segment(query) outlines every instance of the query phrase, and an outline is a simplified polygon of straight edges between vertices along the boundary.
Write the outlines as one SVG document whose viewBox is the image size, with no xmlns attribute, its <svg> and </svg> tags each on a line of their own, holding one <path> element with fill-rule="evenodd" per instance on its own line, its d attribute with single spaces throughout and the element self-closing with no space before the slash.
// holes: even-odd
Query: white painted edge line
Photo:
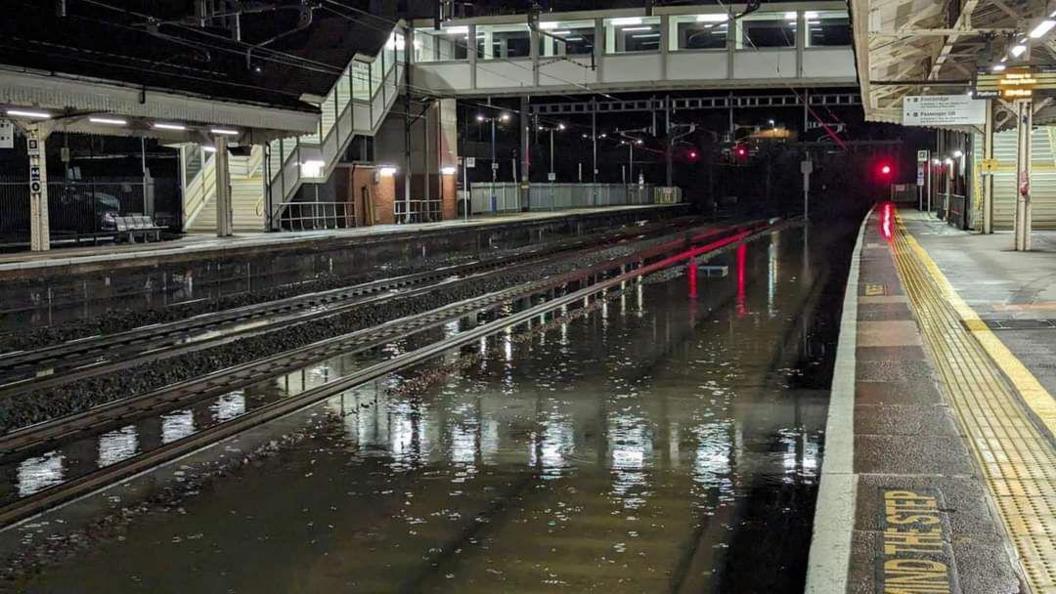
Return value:
<svg viewBox="0 0 1056 594">
<path fill-rule="evenodd" d="M 351 233 L 324 232 L 316 234 L 292 236 L 280 233 L 262 233 L 267 237 L 239 238 L 217 238 L 202 240 L 200 244 L 159 245 L 154 249 L 106 253 L 0 263 L 0 271 L 23 270 L 104 263 L 108 262 L 211 252 L 219 252 L 292 243 L 331 240 L 351 240 L 363 238 L 396 237 L 422 231 L 431 231 L 491 225 L 509 225 L 572 217 L 579 215 L 591 215 L 673 207 L 687 203 L 669 204 L 626 205 L 611 207 L 595 207 L 562 211 L 550 211 L 532 212 L 526 217 L 522 215 L 514 217 L 500 215 L 494 218 L 454 219 L 439 223 L 426 223 L 410 228 L 395 224 L 357 228 L 368 230 Z"/>
<path fill-rule="evenodd" d="M 854 425 L 858 299 L 861 254 L 866 226 L 874 211 L 870 210 L 861 224 L 851 259 L 845 291 L 825 432 L 825 443 L 809 558 L 805 592 L 812 594 L 845 594 L 847 589 L 855 513 L 857 478 L 853 471 Z"/>
</svg>

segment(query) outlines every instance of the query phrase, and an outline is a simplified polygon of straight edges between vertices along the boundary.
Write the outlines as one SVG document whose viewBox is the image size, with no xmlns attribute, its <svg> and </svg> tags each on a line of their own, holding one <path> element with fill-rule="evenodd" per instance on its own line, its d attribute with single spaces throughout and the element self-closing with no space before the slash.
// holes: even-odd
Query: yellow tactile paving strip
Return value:
<svg viewBox="0 0 1056 594">
<path fill-rule="evenodd" d="M 1056 447 L 1030 418 L 1032 414 L 1051 430 L 1056 422 L 1056 408 L 1050 395 L 962 300 L 935 264 L 899 221 L 894 240 L 894 254 L 899 275 L 919 323 L 926 346 L 940 375 L 945 395 L 954 406 L 963 429 L 996 502 L 1003 521 L 1016 549 L 1028 583 L 1033 593 L 1056 593 Z"/>
</svg>

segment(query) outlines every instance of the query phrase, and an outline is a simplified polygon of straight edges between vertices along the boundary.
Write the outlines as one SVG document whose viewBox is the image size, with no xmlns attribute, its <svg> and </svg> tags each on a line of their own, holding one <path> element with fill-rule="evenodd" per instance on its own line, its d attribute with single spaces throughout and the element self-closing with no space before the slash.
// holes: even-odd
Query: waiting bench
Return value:
<svg viewBox="0 0 1056 594">
<path fill-rule="evenodd" d="M 130 243 L 135 243 L 137 238 L 142 238 L 144 242 L 155 241 L 160 241 L 161 237 L 161 231 L 165 228 L 156 225 L 150 217 L 145 215 L 127 215 L 115 217 L 115 221 L 118 241 L 126 240 Z"/>
</svg>

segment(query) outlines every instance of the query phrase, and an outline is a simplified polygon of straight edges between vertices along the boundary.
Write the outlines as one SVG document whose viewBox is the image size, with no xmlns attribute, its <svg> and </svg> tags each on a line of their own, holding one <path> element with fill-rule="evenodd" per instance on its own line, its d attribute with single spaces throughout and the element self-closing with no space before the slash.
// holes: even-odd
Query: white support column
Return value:
<svg viewBox="0 0 1056 594">
<path fill-rule="evenodd" d="M 231 197 L 229 159 L 227 148 L 227 138 L 221 135 L 214 136 L 216 152 L 214 156 L 215 162 L 216 204 L 217 237 L 228 237 L 232 235 L 233 214 L 231 204 Z"/>
<path fill-rule="evenodd" d="M 982 234 L 991 234 L 993 230 L 993 172 L 983 172 L 981 181 L 983 193 L 982 208 Z M 993 144 L 994 138 L 994 124 L 993 101 L 987 98 L 986 103 L 986 116 L 983 137 L 983 160 L 990 162 L 993 158 L 994 148 Z M 978 162 L 974 166 L 979 167 Z"/>
<path fill-rule="evenodd" d="M 1032 246 L 1030 241 L 1032 218 L 1030 197 L 1031 193 L 1031 145 L 1033 110 L 1033 101 L 1027 100 L 1016 100 L 1017 122 L 1017 171 L 1015 225 L 1015 251 L 1029 251 Z"/>
<path fill-rule="evenodd" d="M 46 251 L 50 249 L 49 215 L 48 210 L 48 193 L 46 163 L 46 143 L 47 131 L 41 129 L 41 125 L 31 124 L 24 127 L 29 158 L 30 188 L 30 235 L 32 251 Z"/>
<path fill-rule="evenodd" d="M 668 80 L 669 76 L 669 60 L 671 32 L 671 24 L 670 15 L 665 14 L 660 16 L 660 43 L 661 63 L 660 80 Z"/>
</svg>

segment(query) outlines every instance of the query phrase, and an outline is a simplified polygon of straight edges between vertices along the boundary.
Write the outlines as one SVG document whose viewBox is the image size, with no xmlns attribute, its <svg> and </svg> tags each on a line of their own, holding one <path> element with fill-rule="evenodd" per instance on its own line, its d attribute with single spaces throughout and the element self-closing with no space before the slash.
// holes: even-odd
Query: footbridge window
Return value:
<svg viewBox="0 0 1056 594">
<path fill-rule="evenodd" d="M 796 35 L 798 14 L 794 12 L 754 14 L 738 20 L 740 32 L 736 49 L 779 48 L 791 48 L 796 47 Z"/>
<path fill-rule="evenodd" d="M 420 28 L 415 30 L 414 56 L 417 63 L 444 61 L 460 61 L 468 59 L 468 49 L 470 42 L 468 35 L 469 26 L 451 26 L 437 30 L 430 28 Z"/>
<path fill-rule="evenodd" d="M 539 48 L 539 55 L 543 57 L 589 55 L 594 52 L 595 32 L 595 25 L 593 21 L 544 21 L 539 24 L 540 33 Z"/>
<path fill-rule="evenodd" d="M 659 17 L 624 17 L 624 18 L 605 19 L 606 43 L 606 53 L 613 54 L 640 52 L 654 52 L 659 51 L 661 34 Z"/>
<path fill-rule="evenodd" d="M 531 57 L 531 36 L 527 24 L 522 25 L 509 25 L 477 26 L 476 42 L 478 55 L 478 59 L 486 60 L 525 57 Z"/>
<path fill-rule="evenodd" d="M 851 31 L 848 13 L 844 11 L 807 11 L 805 15 L 807 26 L 807 47 L 843 47 L 852 45 Z"/>
<path fill-rule="evenodd" d="M 671 32 L 669 46 L 669 51 L 692 50 L 722 50 L 726 48 L 729 28 L 729 15 L 725 13 L 677 16 L 671 17 Z"/>
</svg>

